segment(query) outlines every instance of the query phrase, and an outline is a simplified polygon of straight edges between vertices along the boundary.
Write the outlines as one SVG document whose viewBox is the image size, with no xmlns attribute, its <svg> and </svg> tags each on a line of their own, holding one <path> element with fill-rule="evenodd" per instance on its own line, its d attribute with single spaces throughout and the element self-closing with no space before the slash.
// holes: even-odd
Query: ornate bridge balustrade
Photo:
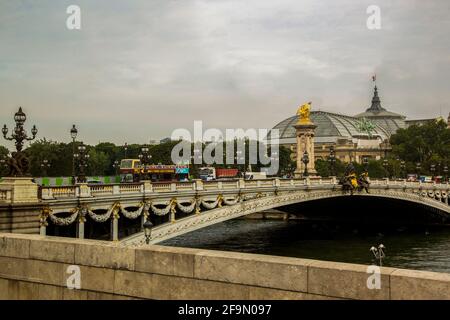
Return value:
<svg viewBox="0 0 450 320">
<path fill-rule="evenodd" d="M 201 228 L 220 222 L 264 210 L 301 202 L 335 197 L 350 196 L 350 193 L 344 193 L 335 178 L 277 179 L 256 180 L 204 181 L 197 180 L 190 182 L 122 184 L 106 185 L 81 185 L 65 187 L 45 187 L 41 189 L 43 209 L 40 218 L 40 233 L 45 234 L 49 222 L 59 226 L 66 226 L 77 223 L 77 237 L 84 238 L 84 224 L 88 218 L 94 223 L 111 223 L 113 240 L 119 240 L 119 219 L 140 219 L 141 225 L 151 215 L 169 218 L 166 223 L 155 226 L 152 233 L 152 244 Z M 442 184 L 381 180 L 372 180 L 369 194 L 361 192 L 355 194 L 373 197 L 393 198 L 412 202 L 434 208 L 446 216 L 450 214 L 449 199 L 450 184 Z M 143 232 L 140 232 L 122 240 L 124 245 L 141 245 L 144 240 Z M 184 216 L 178 220 L 176 215 Z"/>
</svg>

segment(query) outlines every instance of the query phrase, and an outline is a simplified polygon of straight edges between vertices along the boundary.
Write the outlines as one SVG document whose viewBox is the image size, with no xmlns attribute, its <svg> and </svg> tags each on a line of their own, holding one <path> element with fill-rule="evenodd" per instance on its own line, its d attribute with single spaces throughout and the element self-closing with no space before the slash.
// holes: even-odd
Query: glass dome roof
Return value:
<svg viewBox="0 0 450 320">
<path fill-rule="evenodd" d="M 315 130 L 315 137 L 344 137 L 349 138 L 366 136 L 368 138 L 368 133 L 361 130 L 360 127 L 360 119 L 354 117 L 327 112 L 321 111 L 312 111 L 310 115 L 312 121 L 317 127 Z M 296 130 L 294 127 L 298 120 L 298 116 L 296 115 L 279 122 L 273 129 L 279 129 L 279 139 L 291 139 L 296 137 Z M 375 121 L 371 121 L 375 128 L 371 132 L 371 136 L 377 136 L 383 139 L 387 139 L 390 134 L 391 133 Z M 270 134 L 269 132 L 268 138 L 270 138 Z"/>
</svg>

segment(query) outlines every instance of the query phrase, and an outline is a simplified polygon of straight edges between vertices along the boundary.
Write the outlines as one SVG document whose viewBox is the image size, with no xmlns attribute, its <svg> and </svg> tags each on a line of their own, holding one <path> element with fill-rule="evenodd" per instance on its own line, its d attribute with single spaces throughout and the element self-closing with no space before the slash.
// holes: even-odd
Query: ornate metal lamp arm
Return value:
<svg viewBox="0 0 450 320">
<path fill-rule="evenodd" d="M 9 130 L 8 129 L 6 125 L 7 124 L 5 124 L 2 129 L 2 131 L 4 139 L 11 141 L 15 139 L 15 137 L 14 133 L 10 136 L 12 137 L 7 137 L 7 134 Z"/>
<path fill-rule="evenodd" d="M 32 137 L 28 137 L 25 132 L 25 140 L 30 141 L 34 140 L 35 139 L 38 132 L 38 130 L 34 124 L 31 131 L 32 135 Z"/>
</svg>

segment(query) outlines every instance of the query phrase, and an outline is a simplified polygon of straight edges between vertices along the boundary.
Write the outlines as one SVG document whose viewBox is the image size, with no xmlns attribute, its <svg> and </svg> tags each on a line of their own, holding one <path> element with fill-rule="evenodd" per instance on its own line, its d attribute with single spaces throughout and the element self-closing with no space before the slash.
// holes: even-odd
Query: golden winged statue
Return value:
<svg viewBox="0 0 450 320">
<path fill-rule="evenodd" d="M 310 116 L 310 111 L 312 102 L 308 102 L 300 106 L 297 111 L 298 119 L 298 124 L 309 124 L 311 123 Z"/>
</svg>

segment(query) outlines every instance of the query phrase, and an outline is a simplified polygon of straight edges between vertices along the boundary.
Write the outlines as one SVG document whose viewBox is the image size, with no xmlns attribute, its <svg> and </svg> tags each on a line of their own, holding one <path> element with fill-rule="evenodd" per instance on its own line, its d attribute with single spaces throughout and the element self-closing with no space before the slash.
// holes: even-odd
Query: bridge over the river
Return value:
<svg viewBox="0 0 450 320">
<path fill-rule="evenodd" d="M 344 193 L 335 178 L 275 179 L 262 180 L 202 181 L 166 183 L 143 182 L 136 184 L 90 185 L 80 185 L 65 187 L 41 187 L 39 198 L 40 213 L 35 216 L 39 221 L 40 233 L 45 235 L 49 225 L 64 227 L 76 226 L 76 237 L 85 238 L 85 224 L 95 227 L 101 224 L 110 228 L 111 240 L 120 241 L 125 245 L 138 245 L 144 242 L 142 223 L 149 217 L 157 222 L 153 229 L 151 242 L 155 243 L 221 222 L 265 210 L 314 200 L 341 197 L 349 197 L 350 193 Z M 355 194 L 359 196 L 401 200 L 430 208 L 436 215 L 441 215 L 444 220 L 450 217 L 449 195 L 450 185 L 429 183 L 381 180 L 371 180 L 370 193 L 360 192 Z M 124 221 L 131 220 L 138 226 L 135 234 L 125 235 L 119 239 L 120 226 L 119 219 Z M 0 190 L 0 204 L 7 202 L 10 197 L 7 190 Z"/>
</svg>

